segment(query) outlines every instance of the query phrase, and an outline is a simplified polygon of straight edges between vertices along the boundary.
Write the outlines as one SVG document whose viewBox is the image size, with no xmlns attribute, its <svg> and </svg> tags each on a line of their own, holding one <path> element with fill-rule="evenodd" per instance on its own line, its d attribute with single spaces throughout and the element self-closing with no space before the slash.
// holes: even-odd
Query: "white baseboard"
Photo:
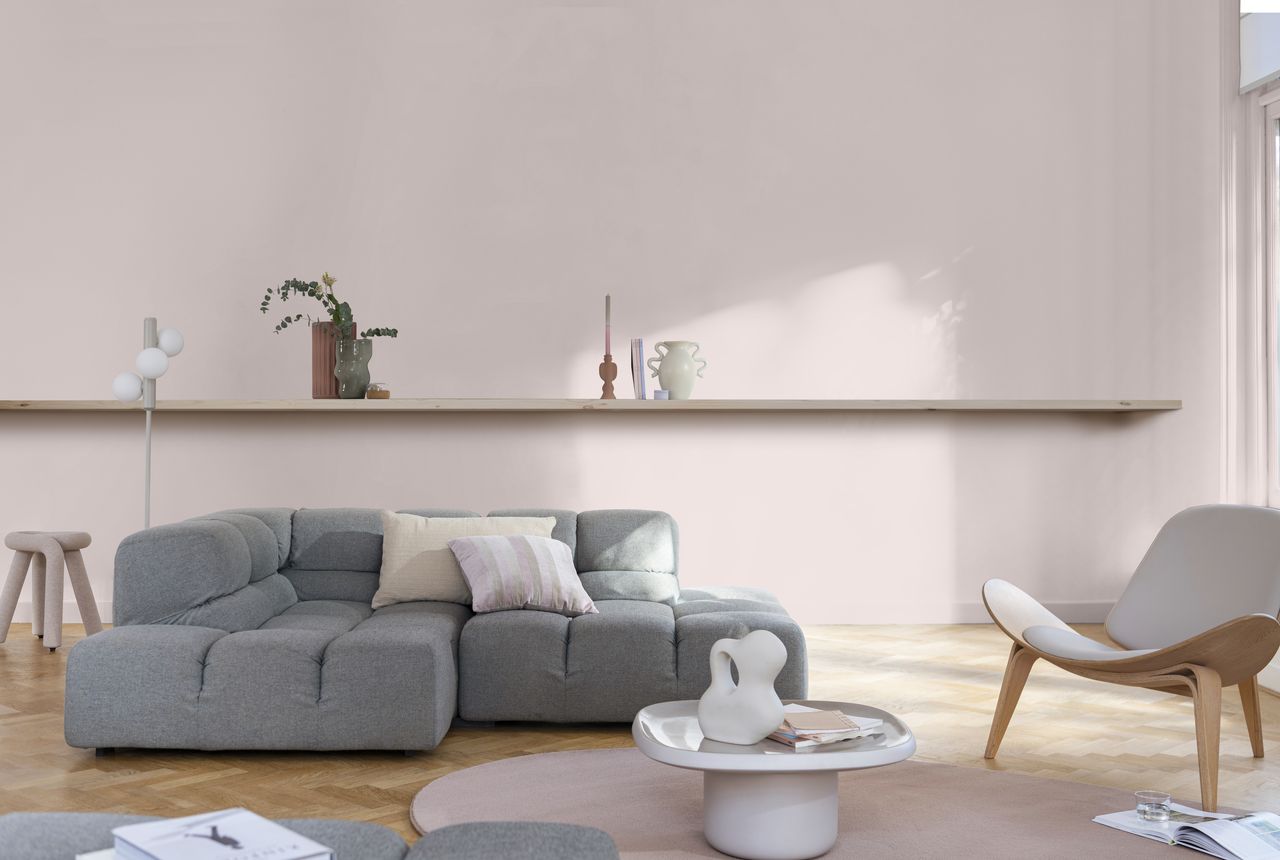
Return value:
<svg viewBox="0 0 1280 860">
<path fill-rule="evenodd" d="M 32 606 L 30 601 L 20 601 L 17 606 L 14 618 L 14 623 L 30 623 L 32 618 Z M 63 603 L 63 622 L 68 623 L 78 623 L 82 621 L 78 605 L 73 601 Z M 111 624 L 112 612 L 112 602 L 102 602 L 97 605 L 103 623 Z"/>
<path fill-rule="evenodd" d="M 1044 606 L 1065 622 L 1083 624 L 1102 623 L 1114 605 L 1114 601 L 1063 601 L 1061 602 L 1046 602 Z M 985 607 L 980 601 L 956 604 L 956 617 L 952 623 L 988 623 L 992 620 Z"/>
</svg>

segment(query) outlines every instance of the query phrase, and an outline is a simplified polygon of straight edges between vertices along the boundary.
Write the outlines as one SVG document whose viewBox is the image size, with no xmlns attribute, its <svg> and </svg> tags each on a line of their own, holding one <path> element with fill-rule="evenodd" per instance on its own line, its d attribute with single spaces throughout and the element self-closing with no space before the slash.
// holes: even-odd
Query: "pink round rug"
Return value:
<svg viewBox="0 0 1280 860">
<path fill-rule="evenodd" d="M 840 838 L 827 858 L 952 858 L 961 857 L 1038 858 L 1121 857 L 1169 859 L 1172 848 L 1092 823 L 1094 815 L 1126 809 L 1132 804 L 1132 792 L 980 769 L 909 761 L 885 767 L 840 775 Z M 451 824 L 488 820 L 534 820 L 572 823 L 601 828 L 613 837 L 623 857 L 650 859 L 724 857 L 705 843 L 701 828 L 701 773 L 660 765 L 633 749 L 544 753 L 484 764 L 441 777 L 420 790 L 409 811 L 415 827 L 423 833 Z"/>
</svg>

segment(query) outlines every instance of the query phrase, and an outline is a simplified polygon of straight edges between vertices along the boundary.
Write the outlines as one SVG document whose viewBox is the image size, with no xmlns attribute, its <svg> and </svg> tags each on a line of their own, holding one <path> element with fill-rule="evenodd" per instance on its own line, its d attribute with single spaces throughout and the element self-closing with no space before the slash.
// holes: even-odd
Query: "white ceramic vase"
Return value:
<svg viewBox="0 0 1280 860">
<path fill-rule="evenodd" d="M 653 375 L 659 378 L 661 388 L 667 390 L 671 400 L 686 400 L 690 398 L 696 378 L 701 378 L 708 363 L 706 359 L 698 358 L 697 353 L 701 346 L 694 341 L 663 341 L 654 345 L 658 355 L 648 359 L 647 364 Z M 659 363 L 655 369 L 655 362 Z"/>
<path fill-rule="evenodd" d="M 784 643 L 773 633 L 765 630 L 756 630 L 737 640 L 725 639 L 716 641 L 710 652 L 711 684 L 698 703 L 698 719 L 703 735 L 710 740 L 747 745 L 758 743 L 781 726 L 785 716 L 784 707 L 774 688 L 775 679 L 785 665 L 787 653 Z M 733 682 L 732 665 L 738 668 L 738 684 Z"/>
</svg>

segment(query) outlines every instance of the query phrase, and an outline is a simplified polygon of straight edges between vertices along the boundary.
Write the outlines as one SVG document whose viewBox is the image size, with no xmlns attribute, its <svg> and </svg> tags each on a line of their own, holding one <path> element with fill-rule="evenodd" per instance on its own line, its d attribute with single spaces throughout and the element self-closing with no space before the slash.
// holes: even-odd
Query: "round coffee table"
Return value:
<svg viewBox="0 0 1280 860">
<path fill-rule="evenodd" d="M 750 860 L 804 860 L 822 855 L 835 844 L 838 830 L 838 772 L 899 763 L 911 756 L 917 748 L 913 734 L 903 722 L 885 711 L 849 702 L 799 701 L 810 707 L 839 710 L 853 718 L 868 717 L 883 720 L 879 734 L 800 751 L 770 740 L 751 745 L 736 745 L 708 740 L 702 735 L 697 718 L 697 700 L 660 703 L 643 708 L 633 721 L 633 737 L 638 748 L 651 759 L 676 767 L 704 771 L 704 834 L 709 844 L 721 852 Z"/>
</svg>

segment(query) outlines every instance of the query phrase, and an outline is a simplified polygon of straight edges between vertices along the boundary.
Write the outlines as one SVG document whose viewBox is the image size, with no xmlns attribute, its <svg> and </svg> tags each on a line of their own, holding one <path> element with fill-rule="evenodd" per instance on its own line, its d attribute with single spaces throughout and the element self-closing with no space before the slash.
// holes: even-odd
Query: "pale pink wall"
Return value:
<svg viewBox="0 0 1280 860">
<path fill-rule="evenodd" d="M 600 296 L 615 295 L 615 338 L 697 338 L 711 361 L 702 396 L 1176 397 L 1185 410 L 1160 417 L 941 416 L 206 417 L 159 416 L 154 519 L 162 522 L 232 505 L 654 506 L 671 510 L 683 524 L 685 581 L 769 585 L 807 622 L 970 618 L 982 579 L 1004 575 L 1084 618 L 1112 601 L 1157 525 L 1175 510 L 1219 495 L 1219 53 L 1216 4 L 1196 0 L 919 0 L 915 2 L 297 3 L 126 3 L 6 3 L 0 35 L 0 288 L 9 322 L 0 398 L 106 398 L 111 377 L 131 364 L 145 314 L 185 330 L 189 346 L 160 385 L 162 397 L 298 397 L 310 392 L 306 331 L 274 336 L 255 308 L 265 286 L 334 271 L 363 324 L 398 325 L 401 339 L 376 344 L 373 375 L 402 395 L 589 396 L 598 390 Z M 0 498 L 0 528 L 88 528 L 96 537 L 88 562 L 104 602 L 115 543 L 139 524 L 140 425 L 126 417 L 0 416 L 6 487 Z"/>
</svg>

